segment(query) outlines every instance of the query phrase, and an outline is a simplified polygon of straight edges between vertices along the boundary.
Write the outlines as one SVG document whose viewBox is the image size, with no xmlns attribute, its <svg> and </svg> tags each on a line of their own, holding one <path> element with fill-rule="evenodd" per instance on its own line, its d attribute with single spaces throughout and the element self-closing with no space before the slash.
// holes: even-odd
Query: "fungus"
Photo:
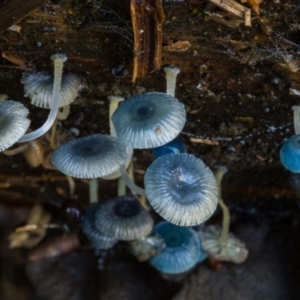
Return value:
<svg viewBox="0 0 300 300">
<path fill-rule="evenodd" d="M 124 145 L 120 144 L 116 138 L 108 135 L 95 134 L 93 135 L 77 139 L 64 144 L 56 149 L 53 153 L 51 159 L 52 164 L 61 172 L 67 175 L 78 178 L 93 178 L 102 177 L 112 173 L 116 170 L 120 168 L 125 161 L 126 157 L 126 150 Z"/>
<path fill-rule="evenodd" d="M 118 241 L 119 240 L 113 237 L 109 236 L 108 236 L 99 231 L 95 226 L 95 214 L 97 210 L 102 206 L 98 203 L 94 203 L 88 207 L 83 217 L 82 229 L 84 233 L 95 246 L 97 250 L 104 249 L 108 249 L 113 247 Z"/>
<path fill-rule="evenodd" d="M 112 116 L 112 120 L 119 141 L 128 147 L 141 149 L 158 147 L 167 143 L 174 139 L 182 130 L 186 120 L 186 114 L 184 105 L 175 98 L 165 93 L 147 93 L 130 98 L 121 104 L 116 110 Z"/>
<path fill-rule="evenodd" d="M 164 155 L 174 153 L 185 153 L 185 147 L 182 141 L 177 137 L 175 139 L 168 143 L 164 145 L 153 149 L 153 155 L 157 158 Z"/>
<path fill-rule="evenodd" d="M 300 135 L 294 135 L 284 142 L 284 143 L 280 151 L 280 158 L 281 162 L 285 168 L 292 172 L 296 173 L 300 173 Z"/>
<path fill-rule="evenodd" d="M 166 67 L 165 66 L 164 70 L 166 74 L 167 84 L 166 93 L 172 96 L 173 97 L 175 97 L 176 81 L 177 76 L 180 72 L 180 70 L 178 67 L 171 65 Z"/>
<path fill-rule="evenodd" d="M 295 135 L 291 137 L 287 140 L 284 143 L 280 151 L 280 158 L 281 162 L 285 168 L 292 172 L 296 173 L 300 173 L 300 106 L 293 106 L 292 108 L 294 112 L 294 126 L 296 135 Z"/>
<path fill-rule="evenodd" d="M 99 208 L 96 213 L 96 218 L 95 223 L 96 227 L 99 231 L 103 232 L 120 240 L 129 240 L 138 239 L 143 237 L 147 235 L 152 231 L 153 225 L 153 220 L 149 213 L 142 207 L 137 199 L 134 195 L 125 195 L 123 196 L 110 199 L 105 203 L 103 203 Z"/>
<path fill-rule="evenodd" d="M 150 259 L 150 263 L 153 267 L 162 272 L 168 274 L 178 274 L 183 273 L 193 268 L 198 262 L 199 257 L 199 253 L 201 249 L 199 238 L 197 234 L 193 229 L 185 227 L 181 227 L 173 225 L 165 221 L 155 225 L 154 232 L 160 235 L 164 240 L 166 246 L 161 252 Z"/>
<path fill-rule="evenodd" d="M 18 102 L 11 100 L 5 100 L 0 102 L 0 135 L 1 139 L 0 144 L 0 152 L 8 148 L 18 141 L 25 133 L 29 127 L 31 121 L 27 117 L 29 112 L 27 108 L 22 104 Z"/>
<path fill-rule="evenodd" d="M 151 235 L 138 239 L 133 240 L 129 242 L 129 249 L 130 253 L 136 257 L 138 261 L 143 262 L 141 261 L 145 261 L 158 254 L 166 245 L 163 238 L 160 235 L 156 234 L 151 234 Z"/>
<path fill-rule="evenodd" d="M 212 172 L 201 160 L 190 154 L 169 154 L 158 158 L 153 162 L 147 170 L 144 179 L 146 195 L 151 205 L 158 214 L 171 223 L 182 226 L 193 226 L 204 222 L 212 215 L 216 208 L 218 201 L 218 191 L 216 181 Z"/>
<path fill-rule="evenodd" d="M 229 232 L 224 242 L 220 242 L 220 237 L 222 233 L 223 229 L 221 227 L 214 225 L 209 225 L 202 230 L 198 232 L 200 239 L 202 243 L 203 250 L 210 256 L 218 260 L 230 262 L 238 264 L 244 262 L 248 256 L 249 253 L 244 243 L 233 234 Z"/>
<path fill-rule="evenodd" d="M 61 92 L 61 84 L 62 78 L 63 64 L 67 59 L 66 55 L 57 53 L 51 56 L 52 61 L 53 59 L 54 65 L 54 79 L 53 88 L 52 99 L 50 107 L 51 107 L 50 112 L 48 118 L 42 127 L 34 131 L 24 135 L 20 138 L 18 142 L 26 142 L 35 139 L 39 137 L 49 130 L 53 124 L 57 115 L 59 104 Z"/>
<path fill-rule="evenodd" d="M 248 256 L 248 251 L 244 243 L 231 233 L 229 233 L 230 219 L 230 212 L 228 208 L 224 202 L 222 198 L 221 189 L 221 184 L 223 176 L 227 172 L 227 168 L 223 166 L 218 168 L 216 174 L 216 178 L 219 190 L 219 199 L 218 201 L 223 213 L 223 220 L 222 229 L 218 226 L 210 225 L 203 228 L 205 229 L 200 229 L 198 232 L 202 245 L 203 249 L 207 252 L 209 256 L 221 261 L 227 261 L 232 262 L 237 264 L 245 261 Z"/>
<path fill-rule="evenodd" d="M 24 72 L 22 77 L 21 82 L 24 86 L 25 93 L 25 97 L 30 97 L 32 105 L 42 108 L 51 109 L 53 101 L 53 96 L 54 76 L 41 72 Z M 61 89 L 59 99 L 59 107 L 65 107 L 72 103 L 75 99 L 77 97 L 80 86 L 80 81 L 79 77 L 74 74 L 69 73 L 62 76 L 61 81 Z"/>
</svg>

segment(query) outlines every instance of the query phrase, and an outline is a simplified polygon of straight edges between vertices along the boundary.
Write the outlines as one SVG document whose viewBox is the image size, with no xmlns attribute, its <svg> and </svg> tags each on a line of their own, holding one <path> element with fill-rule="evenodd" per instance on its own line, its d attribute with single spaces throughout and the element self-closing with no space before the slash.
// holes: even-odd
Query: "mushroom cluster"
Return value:
<svg viewBox="0 0 300 300">
<path fill-rule="evenodd" d="M 17 142 L 29 142 L 43 135 L 52 127 L 51 140 L 52 150 L 51 162 L 56 169 L 65 175 L 77 178 L 90 179 L 90 195 L 91 203 L 83 217 L 82 229 L 87 238 L 92 242 L 97 250 L 112 248 L 118 240 L 129 241 L 138 247 L 133 250 L 145 259 L 149 259 L 153 266 L 164 273 L 175 274 L 187 271 L 205 258 L 207 254 L 202 251 L 200 239 L 195 230 L 188 227 L 202 224 L 212 216 L 218 203 L 218 188 L 216 180 L 212 172 L 201 159 L 187 153 L 183 144 L 178 137 L 186 122 L 186 113 L 184 105 L 175 96 L 176 77 L 179 72 L 178 67 L 165 67 L 167 78 L 167 93 L 154 92 L 138 95 L 124 101 L 122 97 L 110 96 L 110 135 L 96 134 L 75 139 L 58 146 L 55 142 L 55 136 L 57 119 L 68 116 L 69 105 L 76 98 L 81 80 L 75 75 L 71 74 L 62 75 L 63 65 L 67 58 L 64 54 L 56 54 L 51 57 L 54 62 L 54 77 L 44 73 L 25 72 L 22 79 L 25 90 L 25 96 L 29 96 L 33 105 L 50 109 L 49 117 L 42 127 L 32 132 L 25 134 L 31 122 L 27 119 L 28 111 L 22 104 L 9 100 L 0 103 L 1 140 L 0 149 L 2 151 Z M 146 171 L 144 178 L 144 188 L 137 187 L 127 169 L 131 162 L 134 149 L 153 149 L 155 159 Z M 125 183 L 133 193 L 126 195 L 126 188 L 120 188 L 118 196 L 103 202 L 98 202 L 97 190 L 98 178 L 111 179 L 119 178 L 119 184 Z M 153 232 L 154 221 L 145 207 L 145 203 L 141 203 L 139 196 L 146 197 L 156 213 L 166 220 L 156 226 Z M 14 134 L 5 134 L 4 130 L 15 130 Z M 62 106 L 64 111 L 58 111 Z"/>
</svg>

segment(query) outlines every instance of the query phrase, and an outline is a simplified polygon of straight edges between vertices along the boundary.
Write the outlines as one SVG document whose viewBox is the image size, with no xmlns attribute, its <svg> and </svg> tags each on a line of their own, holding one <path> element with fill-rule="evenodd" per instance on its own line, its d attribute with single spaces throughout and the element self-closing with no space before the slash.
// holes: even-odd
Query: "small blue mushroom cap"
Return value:
<svg viewBox="0 0 300 300">
<path fill-rule="evenodd" d="M 185 147 L 182 141 L 177 137 L 175 139 L 164 145 L 153 149 L 153 155 L 157 158 L 164 155 L 174 153 L 185 153 Z"/>
<path fill-rule="evenodd" d="M 83 217 L 82 228 L 83 232 L 94 245 L 96 249 L 96 250 L 113 248 L 112 247 L 119 241 L 115 238 L 107 235 L 99 231 L 95 226 L 95 212 L 101 208 L 101 204 L 97 203 L 94 203 L 88 207 Z"/>
<path fill-rule="evenodd" d="M 186 121 L 186 114 L 184 105 L 175 98 L 165 93 L 146 93 L 131 98 L 123 102 L 117 109 L 112 116 L 112 121 L 115 128 L 116 134 L 121 143 L 122 143 L 128 147 L 140 149 L 153 148 L 158 147 L 167 143 L 174 139 L 182 130 Z"/>
<path fill-rule="evenodd" d="M 160 235 L 164 240 L 166 247 L 162 249 L 160 253 L 150 259 L 150 264 L 158 270 L 164 273 L 169 274 L 179 274 L 187 271 L 194 267 L 198 263 L 199 259 L 200 247 L 200 243 L 199 238 L 197 234 L 193 229 L 186 227 L 182 227 L 176 226 L 168 222 L 164 221 L 157 224 L 154 229 L 154 232 Z"/>
<path fill-rule="evenodd" d="M 149 202 L 156 212 L 168 221 L 176 225 L 185 226 L 194 226 L 202 223 L 211 217 L 216 208 L 218 201 L 218 190 L 215 178 L 211 170 L 201 160 L 190 154 L 168 154 L 156 159 L 147 170 L 144 178 L 145 190 Z"/>
<path fill-rule="evenodd" d="M 109 235 L 122 240 L 131 240 L 138 239 L 144 237 L 149 234 L 152 230 L 153 226 L 153 220 L 149 213 L 143 208 L 136 197 L 131 194 L 126 195 L 110 199 L 104 203 L 99 208 L 96 213 L 96 217 L 95 224 L 99 231 L 104 232 Z"/>
<path fill-rule="evenodd" d="M 285 141 L 280 151 L 280 158 L 281 162 L 285 168 L 292 172 L 296 173 L 300 173 L 300 135 L 295 135 L 291 137 L 286 141 Z"/>
<path fill-rule="evenodd" d="M 61 172 L 67 175 L 78 178 L 96 178 L 108 175 L 119 169 L 126 159 L 126 147 L 122 144 L 114 137 L 106 135 L 97 134 L 77 139 L 66 143 L 62 145 L 53 152 L 51 159 L 52 164 Z"/>
</svg>

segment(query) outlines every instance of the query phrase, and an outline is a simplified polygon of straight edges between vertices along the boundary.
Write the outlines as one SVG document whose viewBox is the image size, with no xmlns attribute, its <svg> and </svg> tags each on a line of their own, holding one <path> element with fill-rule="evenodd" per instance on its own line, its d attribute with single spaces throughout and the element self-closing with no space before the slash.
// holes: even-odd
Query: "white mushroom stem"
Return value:
<svg viewBox="0 0 300 300">
<path fill-rule="evenodd" d="M 166 78 L 167 84 L 166 93 L 174 97 L 175 97 L 176 81 L 177 74 L 180 73 L 180 69 L 178 67 L 172 66 L 167 66 L 169 67 L 165 67 L 164 70 L 166 74 Z"/>
<path fill-rule="evenodd" d="M 24 135 L 18 142 L 25 142 L 33 140 L 41 136 L 47 132 L 50 129 L 54 122 L 57 115 L 58 110 L 61 91 L 61 82 L 62 78 L 63 66 L 64 62 L 67 60 L 67 56 L 64 54 L 56 54 L 51 56 L 52 61 L 53 59 L 54 65 L 54 80 L 53 89 L 52 104 L 48 118 L 42 127 L 34 131 Z"/>
<path fill-rule="evenodd" d="M 57 148 L 56 138 L 57 126 L 58 120 L 63 120 L 67 119 L 68 116 L 70 112 L 70 104 L 59 109 L 57 113 L 57 117 L 56 117 L 54 122 L 51 128 L 51 129 L 50 148 L 54 150 Z"/>
<path fill-rule="evenodd" d="M 120 169 L 120 171 L 122 178 L 128 187 L 134 192 L 139 195 L 143 195 L 146 196 L 145 190 L 139 187 L 133 182 L 128 174 L 124 165 L 122 165 Z"/>
<path fill-rule="evenodd" d="M 97 203 L 98 201 L 98 179 L 96 178 L 92 178 L 94 179 L 90 179 L 89 191 L 90 203 Z"/>
<path fill-rule="evenodd" d="M 126 185 L 122 177 L 119 177 L 118 180 L 118 197 L 123 196 L 126 194 Z"/>
<path fill-rule="evenodd" d="M 70 194 L 70 198 L 73 198 L 75 190 L 75 183 L 74 178 L 68 175 L 66 175 L 69 186 Z"/>
<path fill-rule="evenodd" d="M 230 212 L 228 208 L 224 202 L 222 198 L 222 194 L 221 183 L 224 175 L 227 171 L 227 168 L 223 166 L 221 167 L 219 167 L 216 173 L 216 179 L 218 186 L 219 193 L 219 197 L 218 202 L 222 210 L 223 214 L 223 218 L 222 231 L 219 237 L 219 241 L 221 245 L 222 244 L 226 243 L 229 231 L 230 221 Z"/>
<path fill-rule="evenodd" d="M 111 117 L 115 111 L 118 107 L 119 103 L 125 100 L 125 98 L 120 96 L 110 95 L 112 96 L 108 96 L 109 102 L 110 100 L 109 107 L 109 115 L 110 129 L 110 133 L 112 136 L 116 136 L 115 129 L 113 124 L 111 120 Z"/>
<path fill-rule="evenodd" d="M 292 106 L 292 107 L 294 114 L 294 120 L 293 118 L 294 124 L 295 134 L 298 135 L 300 134 L 300 106 L 296 105 Z"/>
</svg>

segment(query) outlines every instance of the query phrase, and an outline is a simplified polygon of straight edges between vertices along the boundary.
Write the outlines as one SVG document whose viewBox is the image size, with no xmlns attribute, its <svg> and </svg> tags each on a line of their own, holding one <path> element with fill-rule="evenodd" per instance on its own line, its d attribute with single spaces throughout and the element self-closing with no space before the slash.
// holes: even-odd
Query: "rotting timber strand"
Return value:
<svg viewBox="0 0 300 300">
<path fill-rule="evenodd" d="M 133 68 L 132 81 L 135 82 L 137 78 L 142 78 L 152 72 L 161 68 L 162 38 L 162 27 L 164 20 L 164 14 L 161 0 L 131 0 L 130 8 L 132 24 L 134 36 L 133 61 Z"/>
</svg>

